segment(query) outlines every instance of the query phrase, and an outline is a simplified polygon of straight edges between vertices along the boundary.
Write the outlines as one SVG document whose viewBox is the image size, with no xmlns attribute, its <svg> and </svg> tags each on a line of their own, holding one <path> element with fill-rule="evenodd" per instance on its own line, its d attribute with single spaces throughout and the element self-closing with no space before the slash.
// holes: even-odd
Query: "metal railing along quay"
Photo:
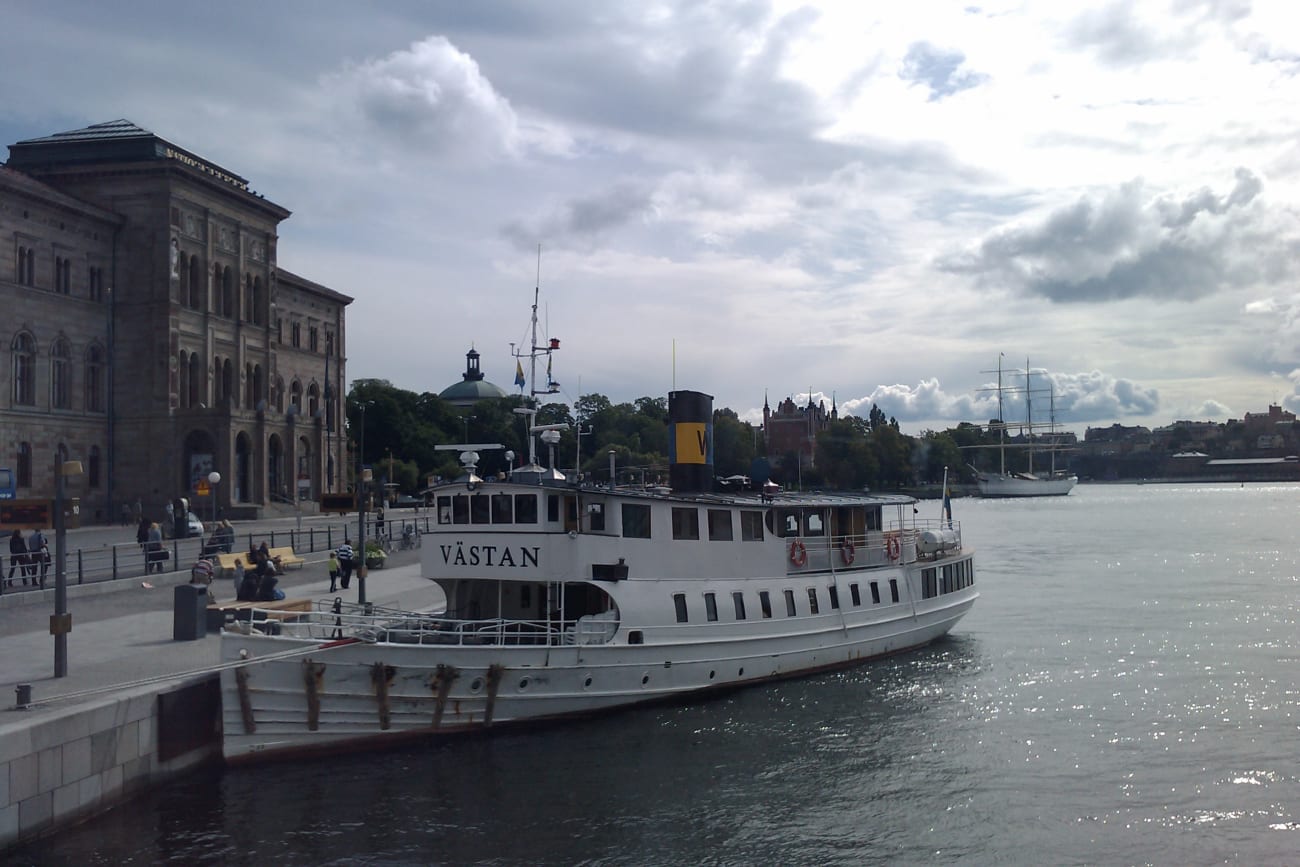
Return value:
<svg viewBox="0 0 1300 867">
<path fill-rule="evenodd" d="M 105 545 L 77 547 L 69 545 L 66 556 L 68 586 L 134 579 L 147 579 L 150 572 L 145 547 L 133 541 Z M 337 548 L 347 538 L 356 540 L 357 524 L 355 519 L 282 530 L 270 529 L 236 533 L 230 552 L 247 551 L 265 542 L 269 548 L 290 547 L 298 554 L 324 553 Z M 0 550 L 0 596 L 44 589 L 54 585 L 54 551 L 51 549 L 51 561 L 45 565 L 33 564 L 15 564 L 6 552 Z M 203 553 L 219 553 L 209 533 L 206 537 L 172 538 L 162 542 L 167 557 L 158 572 L 188 571 Z M 403 525 L 415 525 L 421 533 L 428 532 L 432 518 L 427 514 L 395 516 L 385 521 L 384 533 L 380 533 L 376 521 L 367 521 L 366 535 L 369 540 L 385 536 L 391 543 L 399 538 Z M 8 586 L 10 565 L 14 567 L 13 586 Z M 25 577 L 35 583 L 23 585 L 20 580 Z"/>
</svg>

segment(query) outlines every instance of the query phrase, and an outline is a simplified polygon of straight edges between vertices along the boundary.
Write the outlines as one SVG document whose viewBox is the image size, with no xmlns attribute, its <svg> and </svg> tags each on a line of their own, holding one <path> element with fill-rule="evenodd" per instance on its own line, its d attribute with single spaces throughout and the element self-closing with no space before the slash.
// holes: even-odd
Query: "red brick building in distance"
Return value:
<svg viewBox="0 0 1300 867">
<path fill-rule="evenodd" d="M 815 466 L 815 444 L 817 434 L 827 429 L 830 422 L 839 418 L 834 400 L 828 413 L 823 400 L 813 405 L 811 393 L 807 405 L 798 407 L 790 396 L 779 403 L 774 412 L 770 407 L 766 395 L 763 410 L 763 423 L 764 441 L 769 459 L 774 466 L 779 466 L 787 454 L 797 453 L 801 466 L 811 468 Z"/>
</svg>

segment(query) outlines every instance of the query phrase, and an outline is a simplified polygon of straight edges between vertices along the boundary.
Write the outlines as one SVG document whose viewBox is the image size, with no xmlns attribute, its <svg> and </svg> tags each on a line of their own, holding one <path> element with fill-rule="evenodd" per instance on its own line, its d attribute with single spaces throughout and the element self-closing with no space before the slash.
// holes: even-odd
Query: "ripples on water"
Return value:
<svg viewBox="0 0 1300 867">
<path fill-rule="evenodd" d="M 1300 850 L 1300 781 L 1297 777 L 1296 599 L 1300 576 L 1293 535 L 1300 486 L 1084 486 L 1067 498 L 1033 502 L 962 500 L 954 504 L 968 544 L 977 546 L 981 600 L 952 636 L 928 649 L 847 671 L 741 691 L 696 704 L 636 710 L 564 726 L 322 763 L 241 770 L 185 782 L 142 798 L 76 831 L 17 853 L 17 863 L 288 863 L 680 864 L 1115 863 L 1286 863 Z"/>
</svg>

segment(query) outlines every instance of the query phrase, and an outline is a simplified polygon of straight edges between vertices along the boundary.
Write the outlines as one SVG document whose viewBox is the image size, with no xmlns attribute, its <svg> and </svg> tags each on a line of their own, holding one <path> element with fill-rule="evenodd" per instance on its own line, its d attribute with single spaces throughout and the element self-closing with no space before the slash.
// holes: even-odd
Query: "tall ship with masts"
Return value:
<svg viewBox="0 0 1300 867">
<path fill-rule="evenodd" d="M 999 355 L 996 392 L 998 404 L 998 418 L 990 425 L 997 430 L 998 443 L 981 447 L 997 449 L 999 468 L 996 472 L 972 466 L 981 496 L 996 498 L 1052 496 L 1068 495 L 1078 481 L 1076 473 L 1056 466 L 1057 455 L 1061 451 L 1055 418 L 1054 386 L 1049 382 L 1046 388 L 1035 388 L 1033 381 L 1034 372 L 1026 359 L 1024 386 L 1004 384 L 1002 361 Z M 1007 397 L 1015 394 L 1024 395 L 1025 421 L 1018 423 L 1008 423 L 1005 418 Z M 1046 393 L 1049 401 L 1049 422 L 1035 422 L 1033 418 L 1034 396 Z M 1008 454 L 1016 464 L 1015 456 L 1018 451 L 1025 451 L 1025 469 L 1008 469 Z M 1021 428 L 1022 437 L 1010 441 L 1007 434 L 1011 427 Z M 1048 466 L 1035 470 L 1035 457 L 1047 461 Z"/>
</svg>

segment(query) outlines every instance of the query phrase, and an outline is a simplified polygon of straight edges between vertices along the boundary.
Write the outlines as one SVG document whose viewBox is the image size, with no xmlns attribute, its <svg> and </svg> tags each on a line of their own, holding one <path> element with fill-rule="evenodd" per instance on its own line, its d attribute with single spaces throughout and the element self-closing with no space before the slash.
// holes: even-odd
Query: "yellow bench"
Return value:
<svg viewBox="0 0 1300 867">
<path fill-rule="evenodd" d="M 241 601 L 235 600 L 209 604 L 207 610 L 209 628 L 215 630 L 221 628 L 229 618 L 236 620 L 251 620 L 255 610 L 266 619 L 283 621 L 295 619 L 312 610 L 313 602 L 309 597 L 268 601 Z"/>
<path fill-rule="evenodd" d="M 282 568 L 287 568 L 291 566 L 301 567 L 305 564 L 305 559 L 295 553 L 292 547 L 286 546 L 285 547 L 269 548 L 268 553 L 272 561 L 277 563 Z"/>
<path fill-rule="evenodd" d="M 221 553 L 216 555 L 219 570 L 223 573 L 233 571 L 237 563 L 242 561 L 246 569 L 252 569 L 253 563 L 248 558 L 246 553 Z"/>
</svg>

